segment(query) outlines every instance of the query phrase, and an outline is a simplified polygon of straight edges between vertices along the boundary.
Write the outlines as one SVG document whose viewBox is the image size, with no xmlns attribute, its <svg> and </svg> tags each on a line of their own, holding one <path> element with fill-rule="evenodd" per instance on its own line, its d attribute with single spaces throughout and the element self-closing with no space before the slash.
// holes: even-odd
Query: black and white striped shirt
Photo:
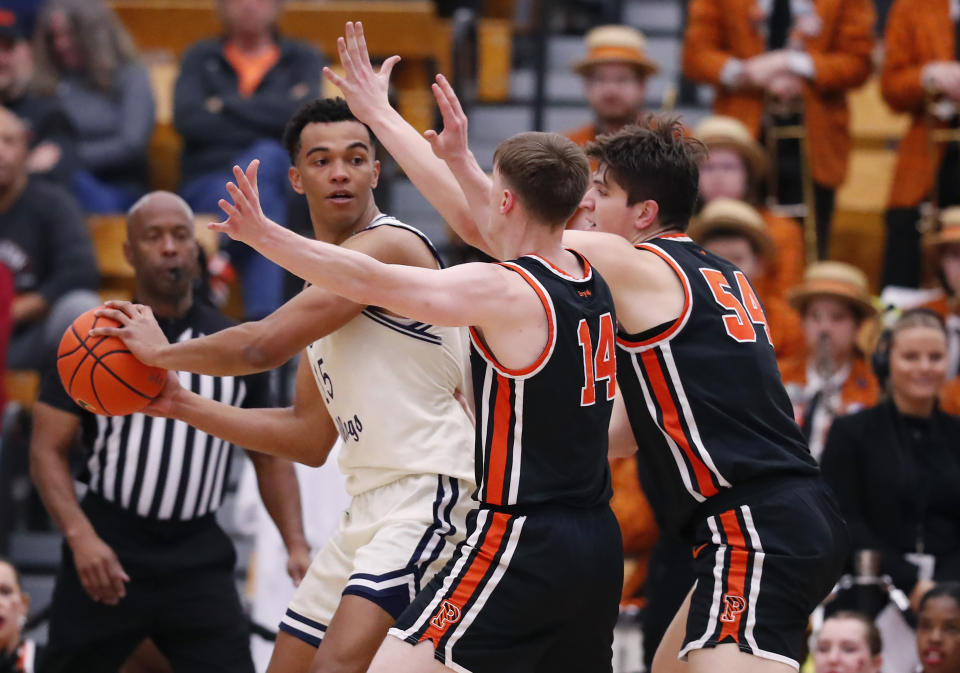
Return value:
<svg viewBox="0 0 960 673">
<path fill-rule="evenodd" d="M 139 413 L 120 417 L 98 416 L 82 409 L 66 394 L 55 370 L 46 376 L 40 396 L 40 401 L 82 417 L 83 444 L 88 450 L 83 478 L 92 492 L 124 509 L 147 518 L 165 520 L 190 520 L 213 512 L 220 506 L 230 465 L 231 445 L 177 420 L 151 417 Z M 180 383 L 186 388 L 205 397 L 232 405 L 251 408 L 269 406 L 269 380 L 266 374 L 237 377 L 226 376 L 218 377 L 179 372 Z M 157 319 L 169 341 L 182 341 L 213 333 L 230 326 L 230 321 L 216 310 L 203 304 L 195 304 L 184 317 L 176 320 Z"/>
</svg>

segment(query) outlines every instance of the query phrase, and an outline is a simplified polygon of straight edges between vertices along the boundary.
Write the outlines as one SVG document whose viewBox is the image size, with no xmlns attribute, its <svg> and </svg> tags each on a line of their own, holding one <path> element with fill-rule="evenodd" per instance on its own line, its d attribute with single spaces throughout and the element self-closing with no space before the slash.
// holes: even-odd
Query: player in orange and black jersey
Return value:
<svg viewBox="0 0 960 673">
<path fill-rule="evenodd" d="M 471 325 L 477 422 L 479 508 L 467 516 L 466 537 L 450 560 L 401 615 L 368 670 L 374 672 L 467 671 L 489 673 L 571 670 L 601 673 L 612 671 L 612 643 L 622 581 L 622 546 L 619 527 L 608 503 L 610 496 L 607 431 L 616 393 L 615 317 L 610 290 L 585 257 L 562 245 L 563 226 L 574 212 L 588 182 L 588 160 L 574 143 L 556 134 L 526 133 L 507 139 L 496 148 L 493 186 L 475 208 L 493 251 L 503 264 L 466 264 L 440 271 L 386 264 L 360 253 L 319 241 L 309 241 L 269 221 L 260 210 L 256 189 L 256 162 L 244 173 L 235 168 L 236 184 L 227 185 L 234 204 L 221 203 L 228 220 L 213 226 L 248 244 L 311 283 L 360 303 L 376 306 L 432 325 Z"/>
</svg>

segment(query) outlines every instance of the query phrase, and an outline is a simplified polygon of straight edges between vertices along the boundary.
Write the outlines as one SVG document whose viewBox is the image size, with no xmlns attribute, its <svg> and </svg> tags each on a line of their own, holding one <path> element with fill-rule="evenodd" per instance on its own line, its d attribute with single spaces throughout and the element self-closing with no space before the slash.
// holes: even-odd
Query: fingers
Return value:
<svg viewBox="0 0 960 673">
<path fill-rule="evenodd" d="M 116 558 L 107 562 L 107 571 L 109 582 L 109 586 L 113 597 L 118 601 L 126 596 L 125 586 L 125 582 L 129 581 L 129 578 Z"/>
<path fill-rule="evenodd" d="M 90 330 L 87 334 L 91 337 L 99 337 L 103 336 L 110 337 L 110 336 L 122 338 L 127 334 L 126 330 L 124 328 L 116 327 L 98 327 Z"/>
<path fill-rule="evenodd" d="M 322 71 L 324 77 L 335 86 L 342 90 L 344 89 L 347 84 L 346 80 L 331 69 L 325 66 Z"/>
<path fill-rule="evenodd" d="M 237 215 L 248 213 L 254 210 L 252 205 L 243 190 L 236 184 L 231 182 L 226 185 L 227 192 L 233 200 L 233 207 Z"/>
<path fill-rule="evenodd" d="M 338 55 L 346 73 L 350 74 L 354 74 L 356 70 L 356 65 L 349 51 L 345 37 L 338 37 L 337 42 Z"/>
<path fill-rule="evenodd" d="M 363 29 L 362 22 L 357 21 L 354 28 L 355 38 L 354 39 L 358 55 L 362 57 L 364 64 L 372 70 L 372 66 L 370 66 L 370 59 Z"/>
<path fill-rule="evenodd" d="M 253 186 L 247 174 L 241 170 L 239 166 L 234 166 L 233 172 L 235 179 L 235 183 L 228 183 L 226 186 L 228 192 L 234 199 L 237 206 L 241 211 L 249 208 L 252 211 L 257 211 L 253 204 L 258 202 L 258 198 L 256 194 L 256 190 Z M 254 159 L 248 168 L 251 172 L 255 182 L 259 160 Z"/>
<path fill-rule="evenodd" d="M 389 79 L 396 64 L 401 61 L 401 57 L 398 55 L 393 55 L 386 59 L 381 66 L 380 71 L 380 75 Z"/>
<path fill-rule="evenodd" d="M 253 194 L 259 199 L 258 174 L 260 162 L 259 159 L 253 159 L 246 169 L 245 176 L 250 185 Z"/>
<path fill-rule="evenodd" d="M 457 115 L 466 119 L 466 116 L 459 100 L 455 92 L 449 82 L 444 75 L 438 74 L 436 77 L 437 82 L 450 104 L 452 108 Z"/>
<path fill-rule="evenodd" d="M 107 308 L 100 308 L 94 314 L 100 317 L 111 319 L 119 323 L 123 326 L 129 325 L 131 321 L 131 317 L 126 311 Z"/>
</svg>

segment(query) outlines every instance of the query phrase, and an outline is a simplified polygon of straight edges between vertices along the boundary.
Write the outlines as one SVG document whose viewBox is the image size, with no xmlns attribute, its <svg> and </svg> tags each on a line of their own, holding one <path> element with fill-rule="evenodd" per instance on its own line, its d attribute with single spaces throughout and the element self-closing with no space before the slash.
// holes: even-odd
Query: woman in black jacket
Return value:
<svg viewBox="0 0 960 673">
<path fill-rule="evenodd" d="M 960 580 L 960 418 L 941 412 L 936 400 L 944 381 L 946 365 L 946 332 L 940 317 L 928 310 L 920 309 L 904 313 L 878 345 L 878 376 L 886 386 L 887 398 L 878 405 L 835 421 L 829 433 L 821 464 L 824 478 L 834 490 L 850 530 L 854 550 L 872 550 L 880 553 L 881 573 L 890 575 L 895 585 L 911 596 L 912 606 L 932 586 L 932 580 Z"/>
</svg>

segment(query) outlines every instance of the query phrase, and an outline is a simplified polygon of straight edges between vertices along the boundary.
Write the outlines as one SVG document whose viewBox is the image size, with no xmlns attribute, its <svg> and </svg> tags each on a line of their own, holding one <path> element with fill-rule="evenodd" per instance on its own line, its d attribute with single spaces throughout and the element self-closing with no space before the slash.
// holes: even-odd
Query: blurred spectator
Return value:
<svg viewBox="0 0 960 673">
<path fill-rule="evenodd" d="M 817 634 L 813 651 L 814 673 L 880 673 L 883 661 L 881 653 L 883 648 L 883 644 L 880 633 L 873 621 L 861 613 L 849 611 L 841 611 L 826 619 Z"/>
<path fill-rule="evenodd" d="M 918 618 L 916 637 L 917 650 L 921 664 L 921 673 L 960 673 L 960 583 L 951 581 L 937 584 L 922 596 L 917 607 Z"/>
<path fill-rule="evenodd" d="M 644 109 L 647 79 L 659 69 L 659 65 L 647 56 L 645 39 L 642 33 L 632 27 L 620 25 L 598 26 L 589 31 L 585 37 L 586 57 L 574 65 L 574 70 L 583 77 L 585 97 L 594 115 L 593 121 L 563 134 L 581 147 L 602 134 L 616 132 L 627 124 L 635 123 Z"/>
<path fill-rule="evenodd" d="M 23 638 L 22 631 L 25 626 L 30 604 L 29 596 L 23 592 L 18 572 L 9 560 L 0 556 L 0 673 L 34 673 L 37 659 L 37 646 L 33 641 Z"/>
<path fill-rule="evenodd" d="M 175 88 L 174 125 L 183 138 L 181 194 L 196 212 L 219 213 L 218 200 L 226 197 L 225 183 L 233 178 L 231 170 L 235 163 L 245 168 L 252 159 L 260 158 L 259 190 L 264 213 L 281 224 L 286 223 L 289 157 L 279 142 L 286 122 L 303 102 L 319 96 L 321 80 L 321 57 L 313 48 L 277 35 L 276 22 L 282 0 L 218 0 L 217 7 L 224 29 L 224 36 L 199 42 L 185 54 Z M 240 272 L 246 320 L 264 317 L 280 305 L 283 294 L 283 271 L 245 245 L 229 242 L 227 251 Z"/>
<path fill-rule="evenodd" d="M 800 282 L 803 273 L 805 254 L 802 228 L 796 220 L 778 214 L 763 205 L 760 196 L 767 176 L 768 160 L 759 142 L 754 139 L 744 124 L 735 118 L 723 116 L 714 116 L 704 119 L 692 133 L 708 146 L 709 154 L 700 167 L 699 195 L 705 203 L 723 197 L 749 202 L 761 213 L 774 248 L 766 262 L 763 276 L 752 282 L 763 299 L 776 296 L 786 298 L 788 291 Z"/>
<path fill-rule="evenodd" d="M 881 75 L 882 96 L 894 110 L 912 114 L 912 125 L 899 144 L 898 156 L 886 213 L 886 249 L 883 272 L 883 285 L 916 287 L 921 280 L 919 219 L 921 203 L 935 196 L 935 206 L 942 207 L 960 204 L 960 147 L 955 143 L 937 145 L 933 157 L 928 136 L 930 125 L 936 128 L 957 128 L 959 122 L 957 104 L 960 100 L 960 43 L 956 39 L 956 31 L 960 17 L 960 6 L 950 0 L 896 0 L 886 26 L 884 66 Z"/>
<path fill-rule="evenodd" d="M 932 259 L 943 294 L 939 297 L 923 305 L 934 311 L 944 319 L 948 330 L 948 351 L 946 375 L 948 380 L 957 377 L 960 372 L 960 304 L 957 299 L 960 288 L 960 207 L 948 207 L 940 213 L 940 228 L 929 240 L 926 252 Z"/>
<path fill-rule="evenodd" d="M 857 345 L 858 335 L 863 322 L 876 314 L 863 271 L 841 262 L 822 262 L 811 265 L 805 275 L 804 282 L 791 293 L 790 301 L 801 315 L 806 353 L 780 362 L 781 376 L 793 404 L 796 419 L 808 441 L 811 453 L 818 461 L 822 453 L 830 426 L 836 416 L 848 414 L 876 404 L 880 393 L 879 387 L 867 361 Z"/>
<path fill-rule="evenodd" d="M 716 86 L 714 112 L 740 119 L 758 139 L 772 126 L 804 125 L 806 133 L 809 168 L 813 182 L 819 258 L 827 257 L 835 191 L 845 178 L 850 145 L 846 92 L 864 82 L 870 73 L 875 15 L 872 0 L 762 0 L 754 3 L 737 0 L 691 0 L 684 42 L 683 67 L 687 78 Z M 777 148 L 775 199 L 781 205 L 803 204 L 801 151 L 798 141 L 781 141 Z"/>
<path fill-rule="evenodd" d="M 924 308 L 905 312 L 881 338 L 874 359 L 878 377 L 889 395 L 881 404 L 834 420 L 828 435 L 821 463 L 824 478 L 836 493 L 842 513 L 848 524 L 854 550 L 870 550 L 880 554 L 880 573 L 889 575 L 896 587 L 910 595 L 913 605 L 933 581 L 960 580 L 960 444 L 960 419 L 940 411 L 936 400 L 943 382 L 946 363 L 946 333 L 941 319 Z"/>
<path fill-rule="evenodd" d="M 8 10 L 0 9 L 0 104 L 12 111 L 23 120 L 27 130 L 30 150 L 26 166 L 31 173 L 67 186 L 71 184 L 76 161 L 74 147 L 76 132 L 70 120 L 54 96 L 36 94 L 30 88 L 33 75 L 33 59 L 29 45 L 14 14 Z"/>
<path fill-rule="evenodd" d="M 687 234 L 707 250 L 731 262 L 741 270 L 754 287 L 758 287 L 766 273 L 766 264 L 773 256 L 773 242 L 759 213 L 747 203 L 729 198 L 717 198 L 707 204 L 691 223 Z M 804 344 L 799 317 L 785 300 L 776 295 L 766 296 L 757 294 L 763 306 L 777 360 L 801 356 L 804 351 Z"/>
<path fill-rule="evenodd" d="M 53 364 L 57 346 L 63 333 L 76 316 L 99 303 L 99 298 L 95 292 L 98 278 L 93 249 L 82 214 L 72 196 L 59 187 L 29 176 L 26 167 L 28 153 L 25 127 L 22 121 L 6 109 L 0 108 L 0 260 L 14 272 L 16 295 L 12 307 L 13 332 L 7 356 L 7 367 L 17 369 L 42 369 Z"/>
<path fill-rule="evenodd" d="M 106 213 L 125 212 L 147 188 L 147 149 L 154 125 L 154 100 L 147 71 L 138 61 L 133 42 L 113 12 L 100 0 L 48 0 L 41 12 L 33 42 L 35 65 L 33 90 L 43 95 L 56 96 L 77 130 L 76 148 L 78 164 L 73 184 L 76 195 L 87 212 Z"/>
<path fill-rule="evenodd" d="M 83 410 L 67 394 L 54 370 L 46 375 L 34 413 L 30 474 L 65 542 L 51 607 L 50 639 L 43 670 L 52 673 L 114 673 L 140 642 L 149 637 L 177 671 L 252 673 L 248 623 L 239 601 L 233 576 L 236 552 L 214 515 L 222 503 L 234 448 L 178 421 L 136 414 L 106 418 Z M 135 271 L 135 297 L 156 314 L 165 336 L 173 342 L 210 334 L 230 325 L 215 309 L 194 300 L 193 282 L 198 272 L 198 250 L 192 213 L 180 196 L 156 191 L 140 199 L 128 214 L 125 254 Z M 307 567 L 309 555 L 302 529 L 299 492 L 291 463 L 270 456 L 251 453 L 264 501 L 289 549 Z M 269 381 L 266 375 L 212 377 L 183 374 L 182 384 L 212 399 L 244 407 L 269 407 Z M 69 457 L 78 429 L 83 431 L 87 490 L 79 502 L 69 467 Z"/>
</svg>

